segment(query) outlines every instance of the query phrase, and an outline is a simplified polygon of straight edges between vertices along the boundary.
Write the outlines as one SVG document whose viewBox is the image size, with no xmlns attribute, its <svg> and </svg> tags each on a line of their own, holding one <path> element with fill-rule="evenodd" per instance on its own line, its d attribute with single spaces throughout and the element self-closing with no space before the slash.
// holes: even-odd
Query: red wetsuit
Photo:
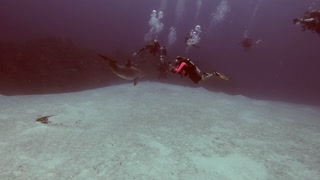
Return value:
<svg viewBox="0 0 320 180">
<path fill-rule="evenodd" d="M 197 82 L 201 81 L 202 77 L 196 70 L 196 66 L 195 69 L 190 70 L 190 66 L 192 67 L 193 66 L 189 65 L 185 62 L 182 62 L 180 65 L 173 69 L 172 68 L 172 72 L 176 73 L 177 72 L 185 76 L 187 76 L 195 83 L 199 83 Z"/>
<path fill-rule="evenodd" d="M 177 72 L 183 74 L 181 75 L 186 75 L 187 72 L 183 69 L 184 67 L 187 68 L 188 67 L 187 63 L 183 62 L 180 64 L 180 65 L 173 69 L 172 70 L 173 72 Z"/>
</svg>

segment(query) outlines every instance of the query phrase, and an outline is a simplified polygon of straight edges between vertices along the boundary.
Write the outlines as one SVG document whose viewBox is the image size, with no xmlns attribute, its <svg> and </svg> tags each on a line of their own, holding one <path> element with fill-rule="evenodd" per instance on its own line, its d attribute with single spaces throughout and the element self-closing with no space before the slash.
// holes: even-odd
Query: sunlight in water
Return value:
<svg viewBox="0 0 320 180">
<path fill-rule="evenodd" d="M 202 4 L 202 0 L 197 0 L 196 9 L 197 7 L 195 18 L 197 21 L 199 14 Z"/>
<path fill-rule="evenodd" d="M 218 6 L 215 12 L 212 13 L 211 18 L 210 27 L 212 27 L 212 26 L 217 24 L 223 21 L 225 17 L 225 16 L 230 10 L 229 3 L 228 5 L 228 0 L 222 0 Z"/>
<path fill-rule="evenodd" d="M 185 6 L 185 0 L 177 0 L 176 13 L 176 24 L 181 21 L 184 12 Z"/>
</svg>

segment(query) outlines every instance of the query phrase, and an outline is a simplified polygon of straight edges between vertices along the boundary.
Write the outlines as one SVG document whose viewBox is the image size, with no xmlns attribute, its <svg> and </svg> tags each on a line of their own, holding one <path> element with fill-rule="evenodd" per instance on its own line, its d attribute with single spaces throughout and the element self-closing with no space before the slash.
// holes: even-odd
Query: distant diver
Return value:
<svg viewBox="0 0 320 180">
<path fill-rule="evenodd" d="M 249 51 L 250 49 L 254 47 L 259 43 L 260 43 L 261 40 L 259 40 L 255 42 L 252 42 L 254 41 L 250 38 L 246 36 L 245 36 L 241 42 L 242 45 L 245 50 L 245 51 Z"/>
<path fill-rule="evenodd" d="M 302 31 L 309 30 L 313 32 L 314 33 L 318 33 L 320 36 L 320 11 L 318 10 L 313 10 L 309 11 L 306 11 L 304 14 L 303 18 L 297 18 L 293 19 L 293 23 L 297 25 L 301 24 L 302 30 Z"/>
<path fill-rule="evenodd" d="M 130 60 L 128 60 L 127 64 L 123 66 L 118 64 L 117 61 L 111 59 L 103 55 L 99 54 L 98 54 L 100 57 L 107 61 L 109 66 L 113 72 L 115 74 L 124 79 L 129 80 L 133 80 L 135 85 L 137 84 L 139 79 L 143 77 L 144 77 L 144 72 L 141 70 L 133 66 L 132 65 Z"/>
<path fill-rule="evenodd" d="M 201 27 L 200 25 L 196 25 L 194 29 L 190 29 L 192 30 L 188 33 L 187 34 L 185 38 L 185 43 L 187 46 L 187 48 L 191 47 L 198 48 L 200 47 L 200 43 L 201 37 L 200 39 L 200 34 L 202 31 L 201 32 Z"/>
<path fill-rule="evenodd" d="M 189 35 L 191 34 L 189 33 L 188 32 L 185 38 L 185 44 L 190 45 L 195 48 L 200 48 L 200 45 L 199 44 L 201 43 L 197 42 L 193 42 L 192 39 L 193 41 L 193 36 Z"/>
<path fill-rule="evenodd" d="M 178 56 L 177 56 L 175 60 L 175 63 L 176 67 L 175 67 L 171 64 L 169 64 L 170 68 L 173 73 L 178 73 L 182 76 L 181 77 L 185 76 L 190 78 L 193 82 L 197 84 L 198 83 L 206 80 L 210 78 L 214 75 L 215 75 L 225 80 L 229 80 L 230 79 L 226 76 L 218 72 L 209 73 L 205 72 L 202 73 L 198 67 L 189 59 L 184 57 Z"/>
</svg>

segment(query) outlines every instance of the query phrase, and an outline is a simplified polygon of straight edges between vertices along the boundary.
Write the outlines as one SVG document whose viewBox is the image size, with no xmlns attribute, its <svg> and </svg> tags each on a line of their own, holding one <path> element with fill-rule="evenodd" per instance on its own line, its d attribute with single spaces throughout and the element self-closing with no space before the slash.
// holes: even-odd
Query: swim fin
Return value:
<svg viewBox="0 0 320 180">
<path fill-rule="evenodd" d="M 224 80 L 229 80 L 229 77 L 226 76 L 218 72 L 214 72 L 215 75 Z"/>
</svg>

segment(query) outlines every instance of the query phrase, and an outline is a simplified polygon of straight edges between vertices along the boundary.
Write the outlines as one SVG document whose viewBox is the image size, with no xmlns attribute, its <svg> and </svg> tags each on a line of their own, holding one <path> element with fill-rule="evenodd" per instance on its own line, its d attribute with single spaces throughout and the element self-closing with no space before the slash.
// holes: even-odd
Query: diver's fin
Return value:
<svg viewBox="0 0 320 180">
<path fill-rule="evenodd" d="M 131 60 L 129 59 L 126 64 L 126 67 L 131 67 L 132 65 Z"/>
<path fill-rule="evenodd" d="M 134 87 L 138 82 L 138 78 L 137 78 L 135 79 L 134 80 Z"/>
<path fill-rule="evenodd" d="M 224 80 L 229 80 L 229 77 L 226 76 L 218 72 L 214 72 L 215 75 Z"/>
<path fill-rule="evenodd" d="M 113 63 L 116 63 L 117 61 L 111 59 L 105 56 L 98 53 L 97 53 L 100 57 L 109 62 L 109 61 Z"/>
</svg>

